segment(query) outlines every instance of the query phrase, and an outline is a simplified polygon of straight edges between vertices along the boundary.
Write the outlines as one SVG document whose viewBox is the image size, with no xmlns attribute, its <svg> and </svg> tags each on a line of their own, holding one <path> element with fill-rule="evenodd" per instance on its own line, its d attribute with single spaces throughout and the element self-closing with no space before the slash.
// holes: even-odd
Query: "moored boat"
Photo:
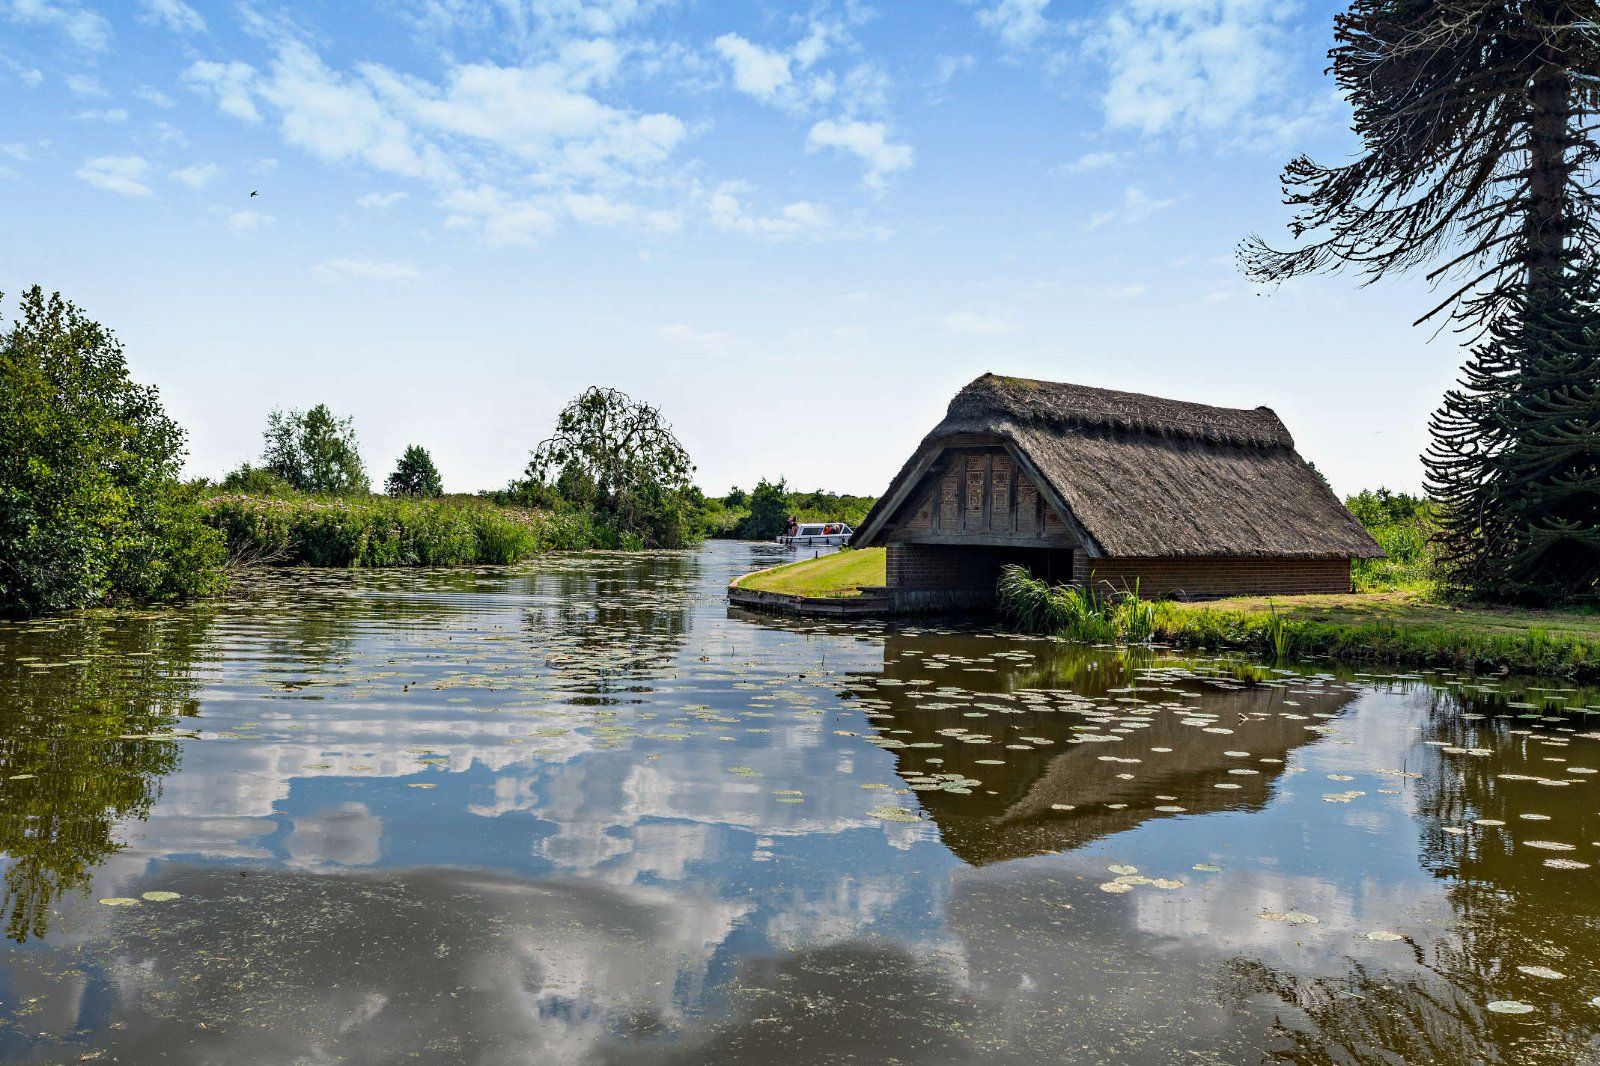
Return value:
<svg viewBox="0 0 1600 1066">
<path fill-rule="evenodd" d="M 791 531 L 776 538 L 777 543 L 790 547 L 798 547 L 847 546 L 854 531 L 847 523 L 798 523 L 790 526 Z"/>
</svg>

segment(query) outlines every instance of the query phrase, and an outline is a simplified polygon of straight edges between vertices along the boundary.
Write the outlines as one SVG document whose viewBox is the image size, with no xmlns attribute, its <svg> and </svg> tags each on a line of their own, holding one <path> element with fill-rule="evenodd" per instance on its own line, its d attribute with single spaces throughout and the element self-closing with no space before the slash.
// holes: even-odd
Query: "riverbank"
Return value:
<svg viewBox="0 0 1600 1066">
<path fill-rule="evenodd" d="M 1242 597 L 1196 603 L 1158 602 L 1131 611 L 1127 601 L 1095 602 L 1086 597 L 1029 612 L 1011 610 L 1011 625 L 1029 616 L 1039 620 L 1033 627 L 1092 642 L 1147 639 L 1180 647 L 1239 650 L 1270 659 L 1326 657 L 1356 664 L 1534 674 L 1600 682 L 1600 613 L 1466 606 L 1442 603 L 1423 588 L 1332 595 Z M 788 564 L 741 577 L 733 588 L 807 601 L 845 601 L 873 594 L 886 583 L 883 549 L 861 549 Z M 1028 578 L 1029 589 L 1053 601 L 1061 595 Z"/>
<path fill-rule="evenodd" d="M 1183 647 L 1240 649 L 1269 657 L 1329 657 L 1347 662 L 1494 672 L 1528 673 L 1590 681 L 1600 680 L 1600 615 L 1571 611 L 1543 611 L 1444 604 L 1416 591 L 1391 591 L 1332 596 L 1244 597 L 1192 604 L 1168 602 L 1155 605 L 1154 640 Z"/>
</svg>

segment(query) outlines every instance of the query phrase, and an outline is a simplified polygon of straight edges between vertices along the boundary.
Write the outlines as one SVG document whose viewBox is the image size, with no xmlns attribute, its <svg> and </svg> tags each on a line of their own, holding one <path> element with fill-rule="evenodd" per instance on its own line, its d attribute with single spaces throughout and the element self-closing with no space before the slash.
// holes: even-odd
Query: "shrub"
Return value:
<svg viewBox="0 0 1600 1066">
<path fill-rule="evenodd" d="M 22 616 L 75 609 L 111 601 L 168 601 L 212 593 L 223 584 L 221 538 L 201 524 L 195 491 L 178 483 L 185 435 L 165 413 L 153 388 L 137 385 L 129 377 L 121 345 L 110 332 L 56 294 L 47 298 L 37 285 L 23 294 L 20 319 L 0 334 L 0 614 Z"/>
</svg>

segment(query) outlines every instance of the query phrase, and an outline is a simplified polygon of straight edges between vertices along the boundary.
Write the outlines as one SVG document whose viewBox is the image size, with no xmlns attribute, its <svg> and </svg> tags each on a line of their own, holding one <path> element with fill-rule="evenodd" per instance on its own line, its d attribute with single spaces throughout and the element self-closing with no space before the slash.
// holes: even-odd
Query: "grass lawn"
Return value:
<svg viewBox="0 0 1600 1066">
<path fill-rule="evenodd" d="M 857 550 L 846 549 L 833 554 L 787 564 L 750 574 L 735 581 L 735 586 L 755 590 L 817 598 L 847 598 L 860 595 L 863 586 L 883 586 L 886 581 L 886 551 L 880 547 Z"/>
<path fill-rule="evenodd" d="M 1157 640 L 1186 646 L 1243 648 L 1260 654 L 1323 655 L 1348 661 L 1524 673 L 1600 681 L 1600 614 L 1574 611 L 1549 611 L 1450 605 L 1434 602 L 1420 592 L 1392 591 L 1333 596 L 1242 597 L 1192 604 L 1158 603 L 1155 628 Z"/>
<path fill-rule="evenodd" d="M 1413 591 L 1390 591 L 1337 595 L 1315 595 L 1264 597 L 1237 597 L 1178 606 L 1180 610 L 1213 610 L 1223 612 L 1270 613 L 1274 608 L 1279 615 L 1294 621 L 1347 625 L 1373 623 L 1480 631 L 1487 634 L 1523 634 L 1532 629 L 1600 641 L 1600 613 L 1529 610 L 1510 608 L 1462 607 L 1434 602 L 1425 593 Z"/>
</svg>

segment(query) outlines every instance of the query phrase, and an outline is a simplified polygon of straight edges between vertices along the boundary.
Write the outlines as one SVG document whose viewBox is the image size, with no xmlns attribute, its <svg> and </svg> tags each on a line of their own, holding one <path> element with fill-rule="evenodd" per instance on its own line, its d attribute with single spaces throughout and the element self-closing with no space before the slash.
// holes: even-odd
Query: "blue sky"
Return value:
<svg viewBox="0 0 1600 1066">
<path fill-rule="evenodd" d="M 1339 4 L 1322 0 L 921 0 L 914 3 L 714 3 L 704 0 L 387 0 L 383 2 L 204 3 L 199 0 L 0 0 L 0 289 L 57 288 L 121 334 L 137 377 L 155 384 L 190 434 L 190 472 L 216 476 L 257 453 L 267 410 L 325 402 L 355 418 L 368 464 L 379 479 L 408 442 L 430 447 L 451 490 L 496 487 L 517 473 L 565 400 L 589 384 L 608 384 L 663 406 L 714 492 L 779 474 L 800 486 L 877 493 L 962 383 L 988 370 L 1277 411 L 1338 489 L 1418 486 L 1427 419 L 1462 358 L 1452 338 L 1410 327 L 1429 295 L 1415 278 L 1364 288 L 1341 276 L 1259 291 L 1236 272 L 1232 247 L 1250 231 L 1284 235 L 1277 171 L 1296 152 L 1334 161 L 1354 151 L 1347 111 L 1322 73 Z"/>
</svg>

